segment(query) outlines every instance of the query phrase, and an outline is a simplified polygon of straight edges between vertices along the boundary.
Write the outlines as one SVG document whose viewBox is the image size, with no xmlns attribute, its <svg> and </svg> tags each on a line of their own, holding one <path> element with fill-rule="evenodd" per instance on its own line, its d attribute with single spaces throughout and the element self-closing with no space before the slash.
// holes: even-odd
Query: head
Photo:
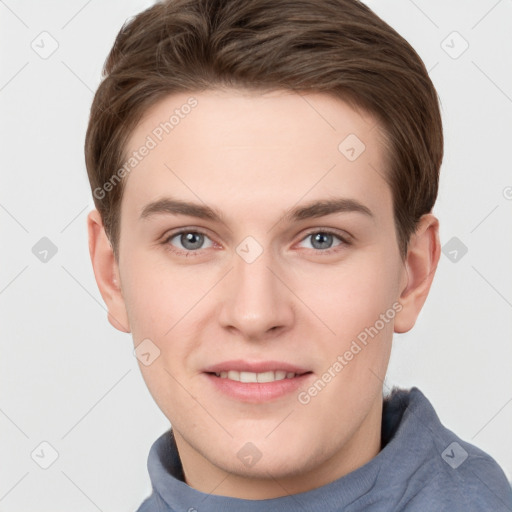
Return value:
<svg viewBox="0 0 512 512">
<path fill-rule="evenodd" d="M 436 199 L 443 151 L 442 127 L 437 95 L 420 58 L 405 40 L 363 4 L 355 0 L 288 1 L 252 0 L 175 0 L 156 4 L 123 26 L 106 61 L 103 80 L 94 98 L 85 144 L 86 164 L 96 208 L 88 217 L 91 256 L 98 285 L 109 310 L 109 320 L 117 329 L 132 333 L 134 345 L 153 355 L 138 363 L 153 398 L 173 425 L 188 484 L 198 487 L 230 473 L 215 493 L 256 498 L 301 491 L 331 481 L 368 461 L 379 450 L 382 384 L 387 368 L 393 333 L 410 331 L 426 299 L 439 257 L 438 223 L 431 211 Z M 240 368 L 250 370 L 247 379 L 274 370 L 298 374 L 282 387 L 267 385 L 268 397 L 242 391 L 246 384 L 225 387 L 219 372 Z M 244 449 L 255 461 L 244 463 Z"/>
</svg>

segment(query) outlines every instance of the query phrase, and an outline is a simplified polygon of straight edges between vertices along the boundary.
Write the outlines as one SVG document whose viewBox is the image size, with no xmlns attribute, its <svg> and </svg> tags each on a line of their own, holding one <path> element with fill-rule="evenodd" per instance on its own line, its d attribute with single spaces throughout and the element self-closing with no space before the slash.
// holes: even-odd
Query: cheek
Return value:
<svg viewBox="0 0 512 512">
<path fill-rule="evenodd" d="M 358 397 L 365 392 L 369 397 L 379 392 L 386 372 L 392 342 L 394 310 L 392 306 L 396 299 L 394 295 L 396 287 L 396 271 L 385 257 L 376 252 L 369 253 L 357 255 L 348 265 L 341 265 L 335 270 L 317 274 L 308 291 L 304 289 L 302 293 L 308 298 L 307 304 L 333 332 L 325 331 L 327 335 L 319 337 L 318 348 L 322 351 L 323 370 L 335 375 L 324 398 L 344 397 L 351 409 L 360 407 L 351 397 Z"/>
<path fill-rule="evenodd" d="M 163 265 L 161 261 L 154 261 L 142 252 L 132 254 L 125 260 L 123 270 L 123 294 L 135 344 L 145 337 L 159 339 L 164 338 L 178 320 L 185 315 L 198 291 L 198 285 L 191 286 L 186 276 L 180 268 L 171 269 L 169 265 Z"/>
<path fill-rule="evenodd" d="M 148 367 L 139 362 L 140 369 L 150 391 L 158 403 L 157 395 L 180 386 L 177 382 L 187 378 L 186 371 L 189 358 L 196 350 L 200 338 L 194 336 L 191 327 L 198 319 L 203 302 L 197 303 L 211 286 L 209 279 L 202 279 L 178 267 L 173 268 L 154 261 L 147 261 L 139 255 L 135 255 L 125 263 L 124 274 L 129 277 L 123 289 L 135 349 L 144 342 L 158 356 Z"/>
<path fill-rule="evenodd" d="M 362 253 L 335 267 L 318 268 L 315 272 L 314 276 L 305 274 L 298 277 L 295 284 L 298 296 L 302 298 L 311 310 L 333 331 L 338 338 L 346 340 L 351 337 L 357 335 L 360 330 L 374 324 L 377 319 L 391 307 L 395 299 L 396 281 L 396 270 L 377 253 L 363 255 Z"/>
</svg>

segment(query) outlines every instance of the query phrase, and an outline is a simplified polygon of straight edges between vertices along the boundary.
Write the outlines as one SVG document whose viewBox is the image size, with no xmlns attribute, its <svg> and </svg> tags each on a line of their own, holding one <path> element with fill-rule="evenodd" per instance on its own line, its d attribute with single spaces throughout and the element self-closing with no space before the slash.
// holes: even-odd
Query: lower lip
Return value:
<svg viewBox="0 0 512 512">
<path fill-rule="evenodd" d="M 271 382 L 263 383 L 245 383 L 225 378 L 220 378 L 213 374 L 206 373 L 205 375 L 214 386 L 222 393 L 230 397 L 244 402 L 259 403 L 267 402 L 287 395 L 296 391 L 308 381 L 312 377 L 312 373 L 305 374 L 291 378 L 287 378 Z"/>
</svg>

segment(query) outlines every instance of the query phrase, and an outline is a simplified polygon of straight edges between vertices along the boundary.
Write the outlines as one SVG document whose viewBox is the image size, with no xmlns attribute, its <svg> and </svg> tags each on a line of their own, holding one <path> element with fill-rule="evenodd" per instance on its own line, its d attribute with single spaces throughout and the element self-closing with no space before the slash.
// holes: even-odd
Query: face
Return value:
<svg viewBox="0 0 512 512">
<path fill-rule="evenodd" d="M 127 154 L 146 153 L 127 175 L 121 209 L 119 276 L 127 321 L 136 347 L 145 342 L 146 364 L 138 364 L 154 400 L 173 425 L 188 484 L 218 494 L 259 498 L 299 492 L 333 480 L 368 461 L 379 451 L 382 390 L 404 275 L 394 227 L 391 190 L 383 178 L 384 147 L 376 119 L 330 96 L 319 94 L 298 95 L 287 90 L 263 94 L 229 90 L 172 95 L 154 106 L 135 129 L 127 146 Z M 172 128 L 164 124 L 175 111 Z"/>
</svg>

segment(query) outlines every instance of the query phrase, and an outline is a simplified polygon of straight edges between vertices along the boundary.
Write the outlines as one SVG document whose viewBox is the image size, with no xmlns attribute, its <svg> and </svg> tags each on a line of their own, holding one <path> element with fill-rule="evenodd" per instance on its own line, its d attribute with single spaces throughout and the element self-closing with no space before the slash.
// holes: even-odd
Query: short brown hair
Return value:
<svg viewBox="0 0 512 512">
<path fill-rule="evenodd" d="M 439 173 L 443 155 L 442 123 L 437 94 L 421 59 L 408 42 L 359 0 L 184 0 L 164 0 L 137 15 L 123 25 L 105 62 L 102 81 L 93 100 L 85 143 L 86 167 L 96 207 L 100 213 L 117 261 L 120 230 L 120 209 L 124 179 L 106 193 L 97 194 L 125 162 L 125 146 L 132 131 L 149 107 L 170 94 L 228 87 L 265 91 L 280 90 L 327 93 L 375 115 L 385 135 L 387 146 L 384 176 L 391 189 L 397 240 L 402 258 L 406 257 L 409 239 L 422 215 L 431 211 L 437 197 Z"/>
</svg>

